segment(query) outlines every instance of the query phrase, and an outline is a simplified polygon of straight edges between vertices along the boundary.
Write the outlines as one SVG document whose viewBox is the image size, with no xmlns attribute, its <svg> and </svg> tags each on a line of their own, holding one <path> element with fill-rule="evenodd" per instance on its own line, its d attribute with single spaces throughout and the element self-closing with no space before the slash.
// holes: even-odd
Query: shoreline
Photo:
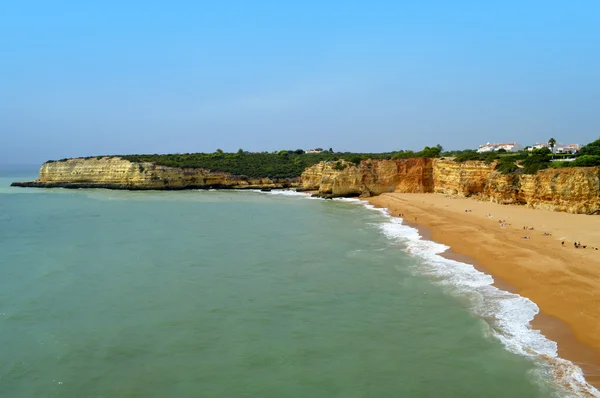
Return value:
<svg viewBox="0 0 600 398">
<path fill-rule="evenodd" d="M 122 191 L 171 191 L 194 190 L 210 190 L 214 189 L 223 190 L 261 190 L 268 191 L 274 189 L 296 189 L 297 187 L 291 183 L 283 183 L 275 182 L 267 184 L 258 185 L 254 184 L 243 185 L 227 184 L 200 184 L 178 185 L 167 185 L 159 187 L 150 185 L 148 186 L 137 184 L 98 183 L 76 182 L 50 182 L 26 181 L 24 182 L 11 182 L 10 187 L 49 189 L 54 189 L 58 188 L 67 189 L 104 189 Z"/>
<path fill-rule="evenodd" d="M 569 361 L 581 368 L 587 383 L 600 390 L 600 336 L 596 332 L 600 323 L 600 314 L 594 307 L 600 296 L 600 252 L 593 249 L 575 249 L 571 240 L 572 231 L 560 228 L 560 224 L 568 224 L 582 241 L 600 249 L 600 218 L 589 216 L 530 209 L 519 206 L 509 206 L 463 198 L 449 197 L 438 194 L 404 194 L 392 193 L 364 199 L 369 203 L 377 207 L 388 209 L 393 217 L 404 215 L 402 223 L 418 230 L 423 239 L 443 244 L 451 248 L 439 255 L 445 258 L 472 265 L 475 269 L 493 277 L 495 288 L 528 298 L 538 306 L 539 312 L 530 323 L 532 329 L 538 330 L 548 339 L 558 343 L 558 357 Z M 521 221 L 528 226 L 534 226 L 534 230 L 523 231 Z M 515 224 L 501 227 L 497 219 L 506 220 L 506 224 Z M 520 237 L 526 234 L 531 238 L 526 240 Z M 556 255 L 553 251 L 567 251 Z M 543 235 L 544 231 L 553 235 Z"/>
</svg>

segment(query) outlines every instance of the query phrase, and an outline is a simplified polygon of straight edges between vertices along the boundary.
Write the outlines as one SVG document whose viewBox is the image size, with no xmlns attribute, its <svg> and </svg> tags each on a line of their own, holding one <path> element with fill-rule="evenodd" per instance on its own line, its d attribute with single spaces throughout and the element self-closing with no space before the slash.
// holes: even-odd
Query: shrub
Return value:
<svg viewBox="0 0 600 398">
<path fill-rule="evenodd" d="M 352 164 L 358 165 L 360 164 L 362 159 L 361 158 L 360 156 L 353 156 L 349 158 L 349 162 L 354 163 Z"/>
<path fill-rule="evenodd" d="M 454 160 L 461 163 L 467 161 L 478 160 L 482 160 L 482 154 L 476 152 L 476 151 L 472 150 L 468 150 L 456 156 Z"/>
<path fill-rule="evenodd" d="M 580 149 L 579 154 L 582 155 L 589 155 L 596 156 L 600 155 L 600 139 L 597 140 L 592 142 L 586 145 Z"/>
<path fill-rule="evenodd" d="M 578 157 L 576 160 L 571 163 L 572 167 L 585 167 L 600 166 L 600 155 L 585 155 Z"/>
<path fill-rule="evenodd" d="M 495 168 L 495 170 L 503 174 L 510 174 L 515 172 L 520 169 L 519 168 L 518 166 L 513 163 L 509 162 L 504 162 L 502 163 L 498 163 Z"/>
<path fill-rule="evenodd" d="M 347 165 L 339 161 L 336 161 L 332 168 L 335 170 L 344 170 L 347 166 Z"/>
<path fill-rule="evenodd" d="M 485 158 L 484 161 L 489 164 L 498 159 L 499 157 L 496 153 L 492 152 L 493 153 L 489 153 Z"/>
</svg>

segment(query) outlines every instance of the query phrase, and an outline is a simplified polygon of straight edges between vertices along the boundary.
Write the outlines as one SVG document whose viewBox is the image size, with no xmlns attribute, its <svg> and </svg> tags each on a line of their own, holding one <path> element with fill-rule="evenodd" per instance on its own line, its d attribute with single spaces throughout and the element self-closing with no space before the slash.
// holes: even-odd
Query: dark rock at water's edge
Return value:
<svg viewBox="0 0 600 398">
<path fill-rule="evenodd" d="M 77 189 L 102 189 L 117 190 L 140 191 L 153 191 L 157 190 L 166 191 L 195 190 L 201 190 L 218 189 L 222 190 L 235 189 L 237 190 L 242 189 L 254 190 L 259 189 L 262 191 L 270 191 L 273 189 L 283 189 L 290 188 L 291 184 L 280 184 L 267 188 L 262 186 L 252 185 L 227 185 L 223 184 L 203 185 L 170 186 L 158 187 L 147 187 L 134 184 L 88 183 L 83 182 L 79 183 L 73 182 L 53 182 L 28 181 L 24 182 L 14 182 L 10 185 L 14 187 L 37 188 L 54 188 Z"/>
<path fill-rule="evenodd" d="M 359 197 L 359 195 L 353 194 L 345 194 L 345 195 L 326 193 L 315 193 L 310 196 L 312 197 L 324 199 L 345 198 L 354 198 Z"/>
</svg>

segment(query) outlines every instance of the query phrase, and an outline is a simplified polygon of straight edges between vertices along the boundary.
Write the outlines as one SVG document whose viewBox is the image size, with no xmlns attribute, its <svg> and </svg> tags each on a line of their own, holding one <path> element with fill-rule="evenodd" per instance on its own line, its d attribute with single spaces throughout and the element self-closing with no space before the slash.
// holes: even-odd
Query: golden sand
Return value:
<svg viewBox="0 0 600 398">
<path fill-rule="evenodd" d="M 367 199 L 373 205 L 388 208 L 393 216 L 403 215 L 404 222 L 415 223 L 428 229 L 432 240 L 450 246 L 453 252 L 471 258 L 474 263 L 503 284 L 511 285 L 510 290 L 530 299 L 538 305 L 541 311 L 534 321 L 533 326 L 558 343 L 560 356 L 573 362 L 583 369 L 588 381 L 596 387 L 600 387 L 600 216 L 590 216 L 537 210 L 516 206 L 509 206 L 435 194 L 411 194 L 389 193 Z M 579 242 L 587 247 L 574 248 L 574 242 Z"/>
</svg>

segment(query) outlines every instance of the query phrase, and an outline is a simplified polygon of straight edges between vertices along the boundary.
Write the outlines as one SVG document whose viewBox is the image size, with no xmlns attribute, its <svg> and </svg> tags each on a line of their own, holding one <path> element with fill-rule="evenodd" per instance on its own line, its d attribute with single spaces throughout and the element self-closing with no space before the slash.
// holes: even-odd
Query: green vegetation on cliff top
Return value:
<svg viewBox="0 0 600 398">
<path fill-rule="evenodd" d="M 330 150 L 319 153 L 306 153 L 302 150 L 284 150 L 277 152 L 264 152 L 260 153 L 246 152 L 240 149 L 237 153 L 226 153 L 221 150 L 209 154 L 205 153 L 128 155 L 118 155 L 122 158 L 134 162 L 149 162 L 154 164 L 180 168 L 202 168 L 208 170 L 226 172 L 240 176 L 278 178 L 290 178 L 299 177 L 306 168 L 323 161 L 336 161 L 343 159 L 358 165 L 362 160 L 371 159 L 412 158 L 421 157 L 438 157 L 442 150 L 441 146 L 427 147 L 421 152 L 405 151 L 382 153 L 337 153 Z M 68 159 L 62 159 L 58 161 L 65 161 Z"/>
<path fill-rule="evenodd" d="M 578 158 L 572 162 L 550 162 L 551 158 L 559 159 L 563 156 L 573 157 L 570 155 L 553 155 L 549 149 L 545 148 L 515 153 L 498 152 L 486 153 L 478 153 L 473 150 L 442 152 L 442 146 L 426 147 L 421 151 L 399 151 L 383 153 L 365 153 L 333 152 L 332 149 L 318 153 L 307 153 L 301 149 L 272 152 L 246 152 L 241 149 L 236 153 L 226 153 L 219 149 L 213 153 L 157 154 L 127 155 L 118 155 L 122 158 L 134 162 L 147 162 L 165 166 L 181 168 L 202 168 L 208 170 L 225 172 L 240 176 L 278 178 L 292 178 L 300 176 L 306 168 L 323 161 L 336 161 L 334 168 L 341 170 L 346 167 L 340 160 L 356 164 L 368 159 L 398 159 L 450 157 L 459 162 L 474 160 L 484 161 L 488 163 L 496 162 L 496 170 L 505 174 L 516 173 L 534 174 L 538 171 L 550 167 L 577 167 L 600 166 L 600 139 L 586 145 L 580 150 Z"/>
</svg>

